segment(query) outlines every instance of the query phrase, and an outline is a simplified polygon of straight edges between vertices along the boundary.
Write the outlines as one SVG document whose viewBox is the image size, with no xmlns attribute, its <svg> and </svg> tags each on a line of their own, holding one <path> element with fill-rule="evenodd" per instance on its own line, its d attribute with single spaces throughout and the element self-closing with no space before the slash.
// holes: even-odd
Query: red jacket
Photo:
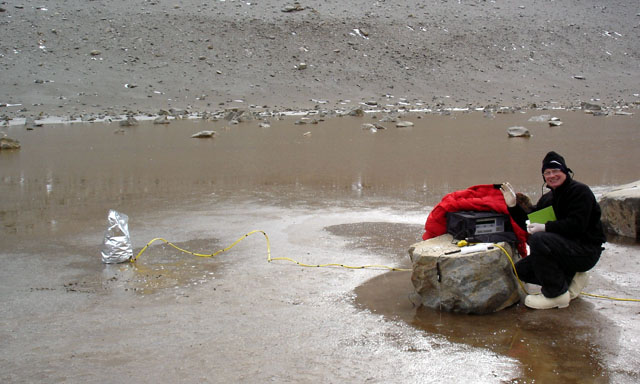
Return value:
<svg viewBox="0 0 640 384">
<path fill-rule="evenodd" d="M 429 215 L 425 224 L 425 232 L 422 237 L 423 241 L 447 233 L 446 212 L 471 211 L 491 211 L 509 215 L 509 213 L 501 191 L 490 184 L 487 185 L 476 185 L 463 190 L 450 193 L 444 196 L 440 203 L 433 208 Z M 516 224 L 514 220 L 511 218 L 512 227 L 517 239 L 517 246 L 519 254 L 523 257 L 527 256 L 526 243 L 528 234 Z"/>
</svg>

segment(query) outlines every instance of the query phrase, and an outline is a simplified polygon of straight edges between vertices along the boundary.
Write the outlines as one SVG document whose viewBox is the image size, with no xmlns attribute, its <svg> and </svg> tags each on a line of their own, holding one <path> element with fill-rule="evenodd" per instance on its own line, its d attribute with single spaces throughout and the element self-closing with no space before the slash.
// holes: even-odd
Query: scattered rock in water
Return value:
<svg viewBox="0 0 640 384">
<path fill-rule="evenodd" d="M 214 137 L 215 133 L 215 131 L 211 130 L 203 130 L 191 136 L 193 138 L 210 138 Z"/>
<path fill-rule="evenodd" d="M 169 120 L 167 115 L 161 115 L 154 119 L 154 124 L 170 124 L 170 120 Z"/>
<path fill-rule="evenodd" d="M 21 146 L 18 140 L 12 139 L 8 137 L 0 137 L 0 150 L 11 150 L 20 149 Z"/>
<path fill-rule="evenodd" d="M 559 126 L 563 124 L 563 123 L 560 119 L 556 117 L 552 117 L 548 122 L 549 126 Z"/>
<path fill-rule="evenodd" d="M 405 128 L 414 126 L 414 123 L 409 121 L 399 121 L 396 123 L 396 127 L 399 128 Z"/>
<path fill-rule="evenodd" d="M 509 137 L 531 137 L 531 133 L 530 132 L 527 128 L 519 126 L 515 126 L 513 127 L 508 127 L 507 132 Z"/>
<path fill-rule="evenodd" d="M 119 124 L 120 126 L 127 127 L 137 126 L 138 124 L 138 122 L 136 118 L 132 116 L 128 116 L 125 120 L 121 120 Z"/>
</svg>

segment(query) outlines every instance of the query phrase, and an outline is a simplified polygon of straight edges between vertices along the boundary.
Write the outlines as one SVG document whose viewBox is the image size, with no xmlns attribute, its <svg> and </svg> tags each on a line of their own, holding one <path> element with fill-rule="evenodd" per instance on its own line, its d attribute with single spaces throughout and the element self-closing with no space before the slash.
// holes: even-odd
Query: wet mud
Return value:
<svg viewBox="0 0 640 384">
<path fill-rule="evenodd" d="M 2 270 L 0 288 L 3 350 L 0 354 L 3 381 L 20 382 L 37 381 L 98 382 L 105 378 L 194 382 L 241 381 L 318 381 L 425 382 L 437 377 L 442 382 L 546 382 L 629 383 L 637 381 L 640 359 L 636 346 L 640 336 L 637 304 L 582 297 L 562 311 L 530 311 L 518 305 L 490 316 L 462 316 L 413 307 L 407 297 L 411 291 L 410 272 L 386 272 L 380 269 L 304 268 L 287 261 L 266 262 L 267 252 L 305 263 L 377 264 L 409 269 L 408 246 L 420 240 L 428 211 L 446 193 L 476 184 L 507 181 L 536 200 L 541 192 L 540 159 L 551 148 L 563 154 L 579 180 L 591 185 L 596 195 L 637 178 L 638 119 L 633 116 L 598 117 L 570 111 L 536 111 L 488 116 L 479 113 L 411 114 L 402 117 L 415 123 L 411 128 L 397 128 L 392 124 L 374 133 L 361 124 L 379 120 L 381 115 L 358 118 L 325 118 L 317 124 L 295 125 L 296 118 L 272 119 L 270 128 L 259 128 L 257 120 L 234 125 L 224 121 L 177 120 L 162 126 L 145 123 L 124 130 L 115 124 L 52 125 L 25 132 L 20 126 L 3 128 L 23 143 L 21 151 L 0 153 L 0 230 Z M 236 247 L 213 258 L 198 258 L 156 241 L 133 264 L 103 265 L 99 254 L 109 208 L 127 213 L 136 255 L 149 240 L 160 236 L 182 248 L 197 253 L 212 253 L 227 246 L 252 229 L 261 229 L 270 235 L 271 248 L 260 235 L 245 238 Z M 640 297 L 636 284 L 638 243 L 611 238 L 588 289 L 609 296 Z M 551 113 L 565 122 L 560 128 L 530 121 L 531 116 Z M 505 128 L 525 125 L 534 135 L 529 138 L 508 139 Z M 191 134 L 206 129 L 217 130 L 213 139 L 192 139 Z"/>
</svg>

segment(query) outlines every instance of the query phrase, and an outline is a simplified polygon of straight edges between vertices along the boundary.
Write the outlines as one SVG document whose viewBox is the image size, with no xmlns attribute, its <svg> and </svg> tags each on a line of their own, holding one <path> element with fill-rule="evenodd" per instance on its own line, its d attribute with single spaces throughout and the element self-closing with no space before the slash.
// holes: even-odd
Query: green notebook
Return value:
<svg viewBox="0 0 640 384">
<path fill-rule="evenodd" d="M 556 219 L 555 213 L 552 205 L 545 208 L 537 211 L 529 213 L 528 217 L 531 223 L 539 223 L 544 224 L 549 221 L 555 221 Z"/>
</svg>

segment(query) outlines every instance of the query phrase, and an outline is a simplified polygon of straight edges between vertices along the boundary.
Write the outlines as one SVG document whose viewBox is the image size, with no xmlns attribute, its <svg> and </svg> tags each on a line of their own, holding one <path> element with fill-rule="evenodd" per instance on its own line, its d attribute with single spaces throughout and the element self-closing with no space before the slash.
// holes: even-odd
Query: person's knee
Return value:
<svg viewBox="0 0 640 384">
<path fill-rule="evenodd" d="M 548 235 L 546 232 L 537 232 L 529 236 L 528 241 L 529 246 L 533 248 L 533 247 L 537 247 L 544 244 L 545 240 Z"/>
<path fill-rule="evenodd" d="M 540 256 L 549 255 L 551 252 L 552 244 L 554 239 L 553 234 L 548 233 L 544 232 L 538 232 L 533 234 L 529 237 L 528 242 L 532 254 L 542 255 Z"/>
</svg>

